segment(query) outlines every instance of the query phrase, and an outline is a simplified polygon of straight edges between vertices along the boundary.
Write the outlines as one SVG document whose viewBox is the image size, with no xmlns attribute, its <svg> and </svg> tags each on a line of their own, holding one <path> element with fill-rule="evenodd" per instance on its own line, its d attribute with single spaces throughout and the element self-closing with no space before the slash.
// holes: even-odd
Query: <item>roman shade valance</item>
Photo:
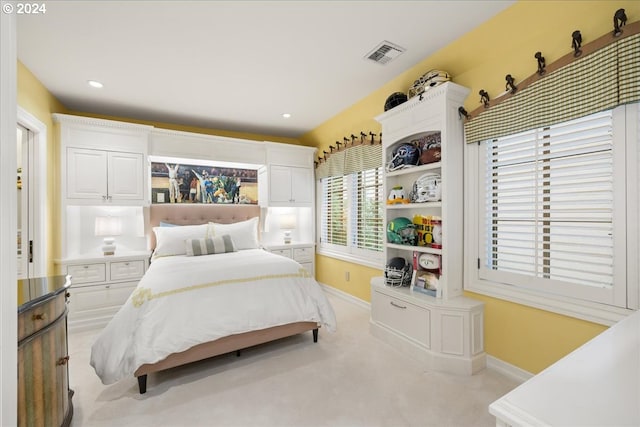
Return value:
<svg viewBox="0 0 640 427">
<path fill-rule="evenodd" d="M 319 180 L 327 177 L 348 175 L 354 173 L 372 169 L 382 166 L 382 146 L 378 141 L 372 144 L 364 142 L 358 145 L 354 145 L 344 149 L 331 153 L 326 160 L 318 164 L 316 171 L 316 179 Z"/>
<path fill-rule="evenodd" d="M 474 143 L 493 138 L 497 138 L 536 128 L 570 120 L 615 107 L 622 104 L 640 101 L 640 34 L 636 33 L 608 44 L 590 54 L 552 72 L 518 91 L 514 95 L 482 112 L 465 123 L 465 138 L 467 143 Z M 636 22 L 633 27 L 639 27 Z"/>
</svg>

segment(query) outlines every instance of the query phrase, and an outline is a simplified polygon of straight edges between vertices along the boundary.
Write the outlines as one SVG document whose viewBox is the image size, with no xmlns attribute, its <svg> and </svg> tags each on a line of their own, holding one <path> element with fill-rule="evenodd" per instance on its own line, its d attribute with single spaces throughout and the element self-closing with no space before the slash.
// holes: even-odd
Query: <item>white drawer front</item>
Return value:
<svg viewBox="0 0 640 427">
<path fill-rule="evenodd" d="M 420 343 L 425 347 L 430 348 L 430 311 L 399 299 L 393 298 L 379 292 L 373 292 L 372 296 L 371 315 L 373 320 L 390 328 Z"/>
<path fill-rule="evenodd" d="M 69 265 L 67 268 L 67 274 L 71 275 L 71 284 L 73 285 L 87 283 L 103 282 L 106 281 L 106 267 L 104 263 L 100 263 L 96 264 Z"/>
<path fill-rule="evenodd" d="M 292 258 L 292 254 L 291 249 L 271 249 L 270 252 L 283 256 L 290 258 Z"/>
<path fill-rule="evenodd" d="M 121 283 L 110 285 L 101 285 L 72 289 L 70 293 L 69 304 L 70 313 L 75 314 L 103 308 L 114 307 L 119 307 L 123 305 L 133 290 L 135 289 L 136 283 Z"/>
<path fill-rule="evenodd" d="M 293 259 L 301 263 L 306 262 L 312 261 L 314 256 L 314 252 L 312 247 L 305 247 L 301 248 L 294 248 L 293 251 Z"/>
<path fill-rule="evenodd" d="M 119 280 L 136 279 L 141 277 L 144 273 L 144 261 L 138 260 L 140 261 L 132 261 L 112 262 L 110 265 L 110 281 Z"/>
</svg>

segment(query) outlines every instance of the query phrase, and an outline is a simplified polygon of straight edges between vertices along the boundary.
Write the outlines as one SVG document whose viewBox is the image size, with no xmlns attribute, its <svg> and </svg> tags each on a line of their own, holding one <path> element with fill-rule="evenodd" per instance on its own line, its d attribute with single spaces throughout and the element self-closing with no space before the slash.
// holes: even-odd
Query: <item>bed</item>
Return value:
<svg viewBox="0 0 640 427">
<path fill-rule="evenodd" d="M 260 249 L 257 237 L 260 208 L 254 205 L 156 205 L 150 207 L 147 236 L 154 253 L 149 268 L 127 301 L 97 338 L 91 349 L 91 364 L 104 384 L 110 384 L 132 375 L 137 377 L 140 394 L 146 393 L 148 374 L 226 353 L 237 352 L 246 348 L 305 332 L 311 331 L 315 343 L 318 338 L 318 329 L 322 326 L 331 331 L 335 330 L 336 324 L 334 312 L 318 283 L 295 261 Z M 209 239 L 198 238 L 205 229 Z"/>
</svg>

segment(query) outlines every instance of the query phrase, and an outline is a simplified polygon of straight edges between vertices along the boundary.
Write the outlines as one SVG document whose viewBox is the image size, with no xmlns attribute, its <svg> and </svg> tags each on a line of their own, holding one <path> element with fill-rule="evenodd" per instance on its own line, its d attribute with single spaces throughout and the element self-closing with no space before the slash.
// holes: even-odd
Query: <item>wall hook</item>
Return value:
<svg viewBox="0 0 640 427">
<path fill-rule="evenodd" d="M 514 82 L 516 80 L 509 74 L 508 73 L 505 77 L 506 82 L 506 89 L 510 91 L 511 94 L 513 94 L 517 91 L 517 87 Z"/>
<path fill-rule="evenodd" d="M 488 108 L 489 106 L 490 99 L 488 93 L 483 89 L 482 88 L 479 92 L 479 94 L 481 97 L 480 102 L 483 104 L 484 108 Z"/>
<path fill-rule="evenodd" d="M 546 61 L 541 52 L 537 51 L 534 56 L 537 60 L 537 65 L 538 73 L 541 77 L 546 71 L 545 69 L 546 65 Z"/>
<path fill-rule="evenodd" d="M 577 30 L 572 33 L 572 47 L 574 50 L 574 57 L 579 57 L 582 53 L 581 49 L 580 49 L 582 42 L 582 38 L 581 34 L 579 30 Z"/>
<path fill-rule="evenodd" d="M 627 17 L 625 13 L 625 9 L 620 8 L 616 11 L 613 18 L 614 26 L 613 36 L 616 37 L 620 36 L 623 32 L 621 28 L 626 25 Z"/>
</svg>

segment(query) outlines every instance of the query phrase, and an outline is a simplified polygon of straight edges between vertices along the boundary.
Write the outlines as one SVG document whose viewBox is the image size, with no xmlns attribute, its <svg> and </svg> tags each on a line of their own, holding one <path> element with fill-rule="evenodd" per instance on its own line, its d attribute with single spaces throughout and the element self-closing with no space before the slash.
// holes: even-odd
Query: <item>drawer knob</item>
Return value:
<svg viewBox="0 0 640 427">
<path fill-rule="evenodd" d="M 66 365 L 69 359 L 69 358 L 68 354 L 67 356 L 63 357 L 58 360 L 56 364 L 59 366 L 64 365 Z"/>
<path fill-rule="evenodd" d="M 32 315 L 32 320 L 35 321 L 40 320 L 44 320 L 46 316 L 45 317 L 45 313 L 37 313 Z"/>
<path fill-rule="evenodd" d="M 402 309 L 406 309 L 408 307 L 400 305 L 392 301 L 391 300 L 390 304 L 395 307 Z"/>
<path fill-rule="evenodd" d="M 82 267 L 85 269 L 88 269 L 89 267 L 90 266 L 86 265 Z"/>
</svg>

